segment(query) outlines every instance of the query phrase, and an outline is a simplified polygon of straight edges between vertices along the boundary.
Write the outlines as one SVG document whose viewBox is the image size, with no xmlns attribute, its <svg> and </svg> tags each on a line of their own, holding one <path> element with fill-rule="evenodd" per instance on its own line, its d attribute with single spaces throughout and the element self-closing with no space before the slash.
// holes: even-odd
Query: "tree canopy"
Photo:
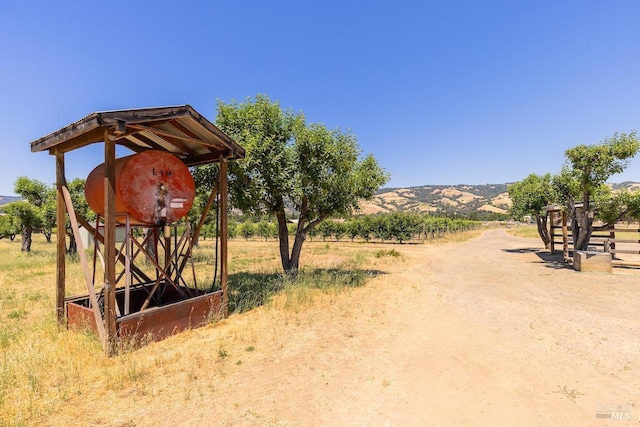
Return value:
<svg viewBox="0 0 640 427">
<path fill-rule="evenodd" d="M 546 248 L 550 243 L 550 237 L 547 225 L 547 217 L 542 208 L 553 202 L 554 196 L 550 174 L 540 175 L 532 173 L 523 180 L 509 186 L 508 189 L 509 195 L 512 201 L 510 212 L 513 217 L 521 219 L 527 215 L 535 216 L 538 232 Z"/>
<path fill-rule="evenodd" d="M 554 180 L 554 185 L 565 200 L 571 221 L 574 246 L 575 250 L 586 250 L 593 230 L 593 223 L 595 216 L 595 209 L 594 200 L 601 188 L 612 175 L 623 172 L 629 162 L 637 153 L 640 148 L 640 143 L 634 131 L 628 134 L 622 133 L 616 133 L 611 137 L 596 145 L 579 145 L 565 151 L 566 163 L 562 171 Z M 581 201 L 582 205 L 577 207 L 575 201 Z"/>
<path fill-rule="evenodd" d="M 370 154 L 362 158 L 356 137 L 352 133 L 328 129 L 320 123 L 307 124 L 303 114 L 284 109 L 264 95 L 256 95 L 256 99 L 230 103 L 218 102 L 218 112 L 216 124 L 245 148 L 246 156 L 244 160 L 230 164 L 230 201 L 236 207 L 246 212 L 257 214 L 272 214 L 277 218 L 282 266 L 286 272 L 298 270 L 301 247 L 308 232 L 330 216 L 348 214 L 359 208 L 360 200 L 372 198 L 377 190 L 388 180 L 389 175 Z M 298 218 L 293 246 L 290 250 L 286 211 L 290 210 L 296 212 Z"/>
</svg>

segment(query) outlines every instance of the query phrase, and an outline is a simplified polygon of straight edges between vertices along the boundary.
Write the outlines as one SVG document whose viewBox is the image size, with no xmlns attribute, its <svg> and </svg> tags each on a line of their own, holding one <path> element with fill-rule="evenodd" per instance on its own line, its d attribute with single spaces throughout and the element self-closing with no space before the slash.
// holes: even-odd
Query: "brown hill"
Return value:
<svg viewBox="0 0 640 427">
<path fill-rule="evenodd" d="M 436 212 L 448 212 L 465 213 L 478 212 L 506 213 L 511 203 L 507 190 L 507 184 L 488 184 L 484 185 L 457 185 L 427 186 L 404 188 L 389 188 L 380 190 L 373 200 L 362 203 L 362 212 L 366 214 L 398 211 Z"/>
</svg>

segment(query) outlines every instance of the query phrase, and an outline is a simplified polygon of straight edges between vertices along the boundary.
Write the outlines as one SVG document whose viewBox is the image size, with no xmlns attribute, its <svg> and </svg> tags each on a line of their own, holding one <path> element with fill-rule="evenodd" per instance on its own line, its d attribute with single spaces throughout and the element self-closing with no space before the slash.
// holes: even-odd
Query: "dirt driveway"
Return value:
<svg viewBox="0 0 640 427">
<path fill-rule="evenodd" d="M 569 426 L 640 425 L 640 274 L 637 270 L 615 269 L 613 274 L 578 273 L 540 251 L 540 241 L 509 236 L 504 230 L 489 230 L 480 237 L 464 243 L 438 246 L 397 246 L 403 256 L 365 286 L 340 295 L 325 294 L 309 305 L 301 304 L 294 310 L 278 304 L 180 335 L 209 354 L 223 348 L 229 357 L 197 375 L 185 374 L 166 388 L 160 383 L 144 393 L 135 390 L 107 398 L 115 405 L 110 418 L 88 418 L 96 423 L 119 425 L 146 425 L 419 426 L 468 425 Z M 168 354 L 176 349 L 173 339 L 158 344 Z M 182 369 L 199 363 L 191 356 L 181 361 Z M 124 399 L 134 399 L 136 404 L 119 406 Z"/>
</svg>

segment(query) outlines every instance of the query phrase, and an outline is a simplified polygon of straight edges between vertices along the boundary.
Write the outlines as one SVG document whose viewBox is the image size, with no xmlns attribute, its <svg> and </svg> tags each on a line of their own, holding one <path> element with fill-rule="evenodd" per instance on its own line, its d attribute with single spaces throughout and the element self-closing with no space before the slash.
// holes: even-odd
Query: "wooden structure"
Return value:
<svg viewBox="0 0 640 427">
<path fill-rule="evenodd" d="M 567 213 L 558 206 L 553 205 L 543 207 L 543 211 L 547 212 L 548 218 L 547 222 L 548 222 L 550 242 L 550 251 L 552 254 L 556 251 L 555 246 L 557 243 L 561 243 L 563 248 L 563 257 L 566 262 L 569 258 L 569 242 L 567 220 Z M 557 230 L 561 230 L 561 234 L 559 236 L 556 232 Z M 556 241 L 556 237 L 561 237 L 560 241 Z"/>
<path fill-rule="evenodd" d="M 592 251 L 611 254 L 611 264 L 614 266 L 631 266 L 635 267 L 640 266 L 640 261 L 620 260 L 615 254 L 640 255 L 640 238 L 633 239 L 616 237 L 617 236 L 633 233 L 640 233 L 640 228 L 633 228 L 625 227 L 620 224 L 614 224 L 613 226 L 601 227 L 594 226 L 589 245 Z M 554 254 L 557 245 L 562 245 L 563 256 L 565 261 L 575 258 L 573 251 L 573 243 L 571 233 L 571 228 L 568 224 L 567 212 L 554 205 L 544 207 L 543 210 L 547 212 L 548 216 L 550 243 L 550 251 Z M 588 259 L 583 256 L 584 260 Z"/>
<path fill-rule="evenodd" d="M 198 226 L 189 236 L 196 236 L 215 198 L 219 197 L 220 219 L 220 278 L 221 290 L 217 296 L 209 297 L 208 304 L 217 303 L 226 317 L 227 310 L 227 161 L 244 158 L 244 149 L 188 105 L 100 112 L 93 113 L 55 132 L 31 142 L 31 152 L 47 151 L 56 158 L 57 218 L 57 249 L 56 306 L 58 323 L 63 324 L 70 313 L 65 307 L 65 295 L 66 290 L 65 241 L 65 213 L 68 213 L 84 271 L 88 292 L 85 316 L 87 310 L 108 354 L 113 354 L 119 333 L 136 330 L 145 322 L 149 325 L 156 321 L 173 321 L 181 315 L 173 311 L 170 316 L 162 315 L 162 307 L 155 307 L 142 323 L 142 317 L 133 320 L 133 325 L 122 321 L 132 313 L 123 316 L 116 301 L 117 283 L 116 266 L 123 263 L 125 270 L 133 268 L 128 246 L 118 249 L 116 242 L 116 218 L 119 213 L 115 211 L 115 181 L 116 145 L 121 145 L 136 153 L 148 150 L 161 150 L 173 154 L 189 167 L 219 162 L 219 181 L 214 189 Z M 76 217 L 65 179 L 65 153 L 81 148 L 94 143 L 104 143 L 104 214 L 94 229 L 84 218 Z M 103 242 L 104 276 L 101 284 L 97 279 L 91 270 L 82 247 L 79 230 L 81 224 Z M 175 254 L 176 259 L 183 255 L 189 257 L 191 253 L 191 240 L 181 241 L 182 254 L 178 254 L 178 245 L 171 251 L 171 238 L 165 233 L 165 266 L 155 265 L 163 282 L 175 281 L 179 263 L 172 263 L 169 254 Z M 198 292 L 194 295 L 179 295 L 174 299 L 188 312 L 202 305 L 203 292 Z M 146 299 L 144 283 L 129 293 L 128 304 L 138 298 Z M 176 325 L 170 324 L 163 330 L 165 335 L 176 329 Z M 173 286 L 172 291 L 183 294 L 179 286 Z M 136 274 L 138 278 L 145 278 L 144 274 Z M 97 293 L 97 285 L 102 285 L 102 289 Z M 133 235 L 128 227 L 127 235 Z M 190 315 L 187 320 L 193 326 Z M 158 278 L 153 285 L 158 286 Z M 127 283 L 128 292 L 131 284 Z"/>
</svg>

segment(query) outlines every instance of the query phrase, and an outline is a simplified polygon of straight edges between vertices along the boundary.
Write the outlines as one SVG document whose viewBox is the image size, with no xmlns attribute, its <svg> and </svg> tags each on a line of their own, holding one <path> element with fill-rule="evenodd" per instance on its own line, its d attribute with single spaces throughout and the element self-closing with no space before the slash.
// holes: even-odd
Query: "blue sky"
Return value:
<svg viewBox="0 0 640 427">
<path fill-rule="evenodd" d="M 11 195 L 16 177 L 23 175 L 51 184 L 55 181 L 54 158 L 46 153 L 30 153 L 30 142 L 95 111 L 188 104 L 214 122 L 217 101 L 243 100 L 262 92 L 285 107 L 304 112 L 308 121 L 354 132 L 364 153 L 372 153 L 391 174 L 390 187 L 444 184 L 477 184 L 514 182 L 531 173 L 559 172 L 566 149 L 579 144 L 596 144 L 616 131 L 625 132 L 640 128 L 640 0 L 525 1 L 321 1 L 113 1 L 107 2 L 0 0 L 0 144 L 3 153 L 0 174 L 0 195 Z M 67 179 L 84 178 L 103 159 L 100 146 L 66 155 Z M 632 161 L 626 173 L 612 177 L 612 182 L 640 181 L 640 156 Z"/>
</svg>

